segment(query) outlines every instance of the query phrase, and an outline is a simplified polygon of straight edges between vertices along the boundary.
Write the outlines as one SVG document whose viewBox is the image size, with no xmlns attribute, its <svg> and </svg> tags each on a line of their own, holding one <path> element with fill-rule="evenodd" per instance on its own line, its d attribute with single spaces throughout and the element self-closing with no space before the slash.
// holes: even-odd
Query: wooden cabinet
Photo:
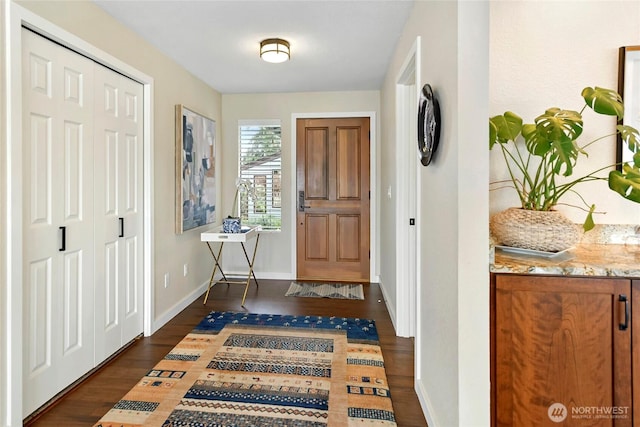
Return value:
<svg viewBox="0 0 640 427">
<path fill-rule="evenodd" d="M 638 354 L 632 354 L 632 331 L 631 306 L 635 299 L 640 308 L 639 282 L 618 278 L 561 277 L 506 274 L 493 274 L 491 282 L 492 314 L 491 324 L 492 372 L 492 425 L 497 426 L 633 426 L 633 402 L 632 383 L 640 378 L 640 374 L 632 370 L 632 361 L 637 367 L 640 361 Z M 636 337 L 636 346 L 640 340 Z"/>
<path fill-rule="evenodd" d="M 637 330 L 632 335 L 631 352 L 632 350 L 632 366 L 634 367 L 632 370 L 632 392 L 636 391 L 632 394 L 633 398 L 632 403 L 634 411 L 638 411 L 633 419 L 637 425 L 640 421 L 640 335 Z M 632 319 L 631 324 L 640 325 L 640 280 L 632 280 L 632 289 L 631 306 L 635 306 L 636 310 L 632 312 Z"/>
</svg>

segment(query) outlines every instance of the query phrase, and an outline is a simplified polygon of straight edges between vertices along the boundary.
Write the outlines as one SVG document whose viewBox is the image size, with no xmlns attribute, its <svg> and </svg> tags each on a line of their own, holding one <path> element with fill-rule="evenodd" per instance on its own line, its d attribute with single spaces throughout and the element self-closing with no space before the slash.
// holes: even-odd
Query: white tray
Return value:
<svg viewBox="0 0 640 427">
<path fill-rule="evenodd" d="M 249 227 L 248 229 L 243 227 L 243 232 L 239 233 L 226 233 L 222 232 L 222 226 L 218 226 L 211 231 L 201 233 L 201 241 L 206 242 L 245 242 L 256 236 L 259 231 L 261 231 L 261 227 L 257 226 Z"/>
</svg>

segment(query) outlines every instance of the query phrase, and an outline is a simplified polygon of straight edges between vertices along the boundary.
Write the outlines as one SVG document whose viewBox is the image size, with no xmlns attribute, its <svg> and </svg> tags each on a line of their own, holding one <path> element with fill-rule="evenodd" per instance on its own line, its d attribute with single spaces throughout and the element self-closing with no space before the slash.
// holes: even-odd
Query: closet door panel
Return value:
<svg viewBox="0 0 640 427">
<path fill-rule="evenodd" d="M 104 305 L 105 311 L 103 325 L 104 331 L 108 332 L 117 328 L 119 323 L 118 308 L 118 268 L 118 242 L 109 242 L 105 244 L 104 253 L 104 258 L 102 261 L 104 264 L 104 291 L 103 298 L 98 300 L 97 305 Z"/>
<path fill-rule="evenodd" d="M 122 196 L 122 206 L 123 228 L 122 233 L 124 237 L 123 241 L 124 247 L 122 260 L 124 272 L 124 305 L 123 344 L 131 340 L 141 332 L 142 274 L 141 268 L 142 264 L 140 239 L 142 227 L 142 216 L 139 209 L 142 184 L 140 169 L 141 161 L 141 137 L 136 134 L 139 123 L 137 119 L 139 113 L 135 110 L 131 110 L 126 117 L 130 133 L 125 136 L 124 151 L 124 163 L 125 171 L 123 175 Z M 127 110 L 135 108 L 139 103 L 138 98 L 127 92 L 125 99 Z"/>
<path fill-rule="evenodd" d="M 29 358 L 24 370 L 24 416 L 29 414 L 93 367 L 94 344 L 93 304 L 93 161 L 93 94 L 91 88 L 93 84 L 93 62 L 27 30 L 23 30 L 23 69 L 24 73 L 23 96 L 23 198 L 24 202 L 23 245 L 25 291 L 23 313 L 25 338 L 23 351 Z"/>
<path fill-rule="evenodd" d="M 97 192 L 105 195 L 96 201 L 96 246 L 98 253 L 96 290 L 109 298 L 98 302 L 95 309 L 99 324 L 118 326 L 96 329 L 96 356 L 97 362 L 109 356 L 142 332 L 142 248 L 140 242 L 142 227 L 141 203 L 142 187 L 142 85 L 96 64 L 95 130 L 98 135 L 96 149 L 105 152 L 102 164 L 96 166 L 95 175 Z M 110 269 L 108 275 L 102 275 L 102 270 Z"/>
<path fill-rule="evenodd" d="M 29 266 L 29 281 L 24 291 L 29 297 L 29 309 L 28 328 L 25 340 L 29 340 L 26 344 L 29 351 L 25 354 L 27 358 L 24 368 L 30 375 L 35 376 L 49 369 L 51 365 L 51 315 L 52 261 L 50 257 L 42 260 L 33 260 Z"/>
<path fill-rule="evenodd" d="M 65 121 L 64 126 L 65 145 L 64 148 L 64 216 L 65 221 L 82 220 L 84 215 L 83 208 L 83 188 L 87 185 L 84 181 L 83 166 L 83 127 L 81 123 L 77 123 Z"/>
<path fill-rule="evenodd" d="M 96 177 L 96 187 L 100 192 L 100 198 L 105 198 L 101 204 L 98 199 L 97 205 L 103 209 L 96 209 L 96 214 L 111 217 L 113 218 L 117 213 L 118 208 L 117 203 L 117 186 L 118 162 L 118 132 L 113 130 L 103 130 L 103 133 L 98 135 L 96 139 L 96 148 L 102 155 L 103 166 L 96 166 L 96 169 L 105 175 Z"/>
<path fill-rule="evenodd" d="M 97 320 L 96 339 L 96 363 L 99 363 L 111 354 L 106 349 L 118 349 L 120 342 L 119 298 L 119 247 L 117 227 L 118 201 L 118 191 L 117 187 L 119 160 L 118 161 L 119 133 L 116 129 L 105 129 L 95 127 L 99 134 L 96 140 L 96 150 L 103 151 L 103 166 L 96 165 L 96 187 L 97 193 L 102 195 L 103 200 L 96 200 L 96 246 L 97 250 L 96 269 L 97 276 L 96 285 L 96 294 L 103 297 L 96 300 L 96 316 Z M 106 87 L 105 92 L 105 110 L 110 111 L 117 94 L 111 87 Z"/>
<path fill-rule="evenodd" d="M 120 192 L 118 186 L 121 170 L 122 133 L 118 125 L 118 102 L 120 94 L 115 77 L 103 73 L 96 77 L 95 102 L 95 111 L 96 151 L 102 152 L 102 162 L 96 162 L 95 175 L 96 194 L 103 195 L 96 198 L 95 210 L 96 250 L 96 295 L 102 296 L 96 300 L 96 363 L 100 363 L 121 347 L 121 321 L 120 317 L 121 282 L 121 249 L 119 233 Z"/>
<path fill-rule="evenodd" d="M 63 354 L 67 354 L 82 348 L 83 344 L 83 314 L 84 308 L 82 304 L 82 289 L 88 285 L 83 282 L 82 274 L 83 260 L 83 253 L 81 250 L 63 254 L 64 259 L 63 302 Z"/>
<path fill-rule="evenodd" d="M 122 345 L 130 341 L 142 333 L 143 325 L 142 301 L 143 297 L 143 273 L 142 269 L 143 255 L 143 217 L 142 213 L 143 177 L 143 115 L 142 111 L 143 103 L 143 85 L 119 75 L 122 97 L 120 126 L 124 133 L 123 150 L 123 179 L 120 184 L 121 198 L 121 210 L 122 226 L 120 230 L 123 246 L 122 258 L 124 281 L 123 297 L 121 301 L 123 308 Z"/>
<path fill-rule="evenodd" d="M 25 188 L 30 196 L 28 201 L 30 205 L 29 208 L 30 216 L 28 217 L 31 227 L 38 225 L 52 224 L 51 213 L 51 202 L 52 198 L 51 193 L 52 184 L 51 167 L 51 149 L 52 140 L 51 117 L 35 114 L 31 114 L 24 119 L 28 124 L 30 131 L 27 136 L 26 145 L 28 144 L 29 160 L 28 158 L 29 165 L 25 179 Z"/>
<path fill-rule="evenodd" d="M 132 322 L 136 322 L 135 317 L 139 316 L 141 303 L 139 290 L 140 282 L 138 279 L 140 275 L 140 264 L 142 260 L 138 259 L 139 249 L 139 245 L 137 236 L 133 236 L 125 239 L 124 259 L 125 265 L 123 266 L 125 270 L 125 298 L 124 315 L 126 321 L 133 318 Z M 123 341 L 127 342 L 137 336 L 140 332 L 133 330 L 128 337 L 125 331 L 123 334 Z"/>
</svg>

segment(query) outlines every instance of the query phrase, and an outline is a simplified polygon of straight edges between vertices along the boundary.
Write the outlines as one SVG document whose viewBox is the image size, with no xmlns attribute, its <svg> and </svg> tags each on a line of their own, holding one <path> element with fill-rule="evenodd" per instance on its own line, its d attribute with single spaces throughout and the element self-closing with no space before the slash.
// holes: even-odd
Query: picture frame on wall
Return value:
<svg viewBox="0 0 640 427">
<path fill-rule="evenodd" d="M 619 124 L 631 126 L 640 130 L 640 103 L 638 95 L 640 92 L 640 46 L 624 46 L 619 48 L 618 85 L 618 92 L 623 99 L 624 111 L 624 118 Z M 622 170 L 621 163 L 624 163 L 633 161 L 633 152 L 623 143 L 620 132 L 617 136 L 617 144 L 616 161 L 618 170 Z"/>
<path fill-rule="evenodd" d="M 216 125 L 215 121 L 192 110 L 179 103 L 176 108 L 176 233 L 181 234 L 189 230 L 216 222 L 216 184 L 215 151 Z"/>
</svg>

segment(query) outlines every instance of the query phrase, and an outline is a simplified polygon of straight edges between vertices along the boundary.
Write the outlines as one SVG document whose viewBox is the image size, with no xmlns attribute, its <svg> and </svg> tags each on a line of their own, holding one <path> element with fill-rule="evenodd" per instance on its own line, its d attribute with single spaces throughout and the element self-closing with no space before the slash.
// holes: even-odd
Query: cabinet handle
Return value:
<svg viewBox="0 0 640 427">
<path fill-rule="evenodd" d="M 119 217 L 119 236 L 117 237 L 124 237 L 124 219 L 123 217 Z"/>
<path fill-rule="evenodd" d="M 626 295 L 619 295 L 619 302 L 623 302 L 624 304 L 624 323 L 620 323 L 619 326 L 619 330 L 626 330 L 628 329 L 629 317 L 629 303 L 628 299 Z"/>
<path fill-rule="evenodd" d="M 66 226 L 60 226 L 59 229 L 61 233 L 61 244 L 59 248 L 59 251 L 65 251 L 66 249 Z"/>
</svg>

